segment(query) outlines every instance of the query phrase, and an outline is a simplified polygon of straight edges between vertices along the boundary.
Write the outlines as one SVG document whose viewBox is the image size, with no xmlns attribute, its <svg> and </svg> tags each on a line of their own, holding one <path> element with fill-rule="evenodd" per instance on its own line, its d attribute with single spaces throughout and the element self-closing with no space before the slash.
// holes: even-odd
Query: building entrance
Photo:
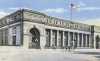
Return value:
<svg viewBox="0 0 100 61">
<path fill-rule="evenodd" d="M 31 38 L 31 45 L 30 43 L 29 48 L 33 48 L 38 49 L 40 48 L 40 32 L 37 30 L 39 29 L 33 28 L 29 30 L 31 31 L 30 32 L 32 36 L 31 35 L 32 40 Z"/>
</svg>

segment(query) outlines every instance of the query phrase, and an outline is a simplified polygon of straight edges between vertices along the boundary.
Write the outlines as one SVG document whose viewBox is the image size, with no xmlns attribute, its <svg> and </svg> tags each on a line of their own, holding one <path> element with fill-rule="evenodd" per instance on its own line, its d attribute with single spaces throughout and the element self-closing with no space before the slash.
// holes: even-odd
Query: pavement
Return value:
<svg viewBox="0 0 100 61">
<path fill-rule="evenodd" d="M 75 49 L 74 52 L 76 54 L 81 54 L 90 55 L 96 58 L 97 61 L 100 61 L 100 49 Z"/>
<path fill-rule="evenodd" d="M 13 49 L 10 48 L 6 49 L 2 48 L 4 49 L 0 49 L 0 61 L 97 61 L 95 57 L 91 55 L 87 54 L 88 55 L 85 54 L 73 53 L 78 51 L 79 50 L 72 51 L 68 52 L 70 51 L 63 50 L 51 49 L 47 50 L 49 49 L 45 50 L 47 49 L 42 50 L 38 49 L 21 49 L 19 48 L 15 49 L 11 48 Z"/>
</svg>

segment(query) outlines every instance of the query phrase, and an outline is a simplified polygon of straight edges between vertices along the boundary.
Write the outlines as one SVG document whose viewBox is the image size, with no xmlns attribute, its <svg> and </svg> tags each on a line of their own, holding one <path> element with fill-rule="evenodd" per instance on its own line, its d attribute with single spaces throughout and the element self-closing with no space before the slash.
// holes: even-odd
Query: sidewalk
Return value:
<svg viewBox="0 0 100 61">
<path fill-rule="evenodd" d="M 5 50 L 0 51 L 0 61 L 96 61 L 96 60 L 93 56 L 89 55 L 79 54 L 73 54 L 73 52 L 70 52 L 62 50 L 51 50 L 53 49 L 49 50 L 47 49 L 46 51 L 45 49 L 43 50 L 29 49 L 16 49 L 12 50 L 7 50 L 9 51 Z"/>
<path fill-rule="evenodd" d="M 96 58 L 96 60 L 100 61 L 100 49 L 75 49 L 74 52 L 76 54 L 81 54 L 90 55 Z"/>
</svg>

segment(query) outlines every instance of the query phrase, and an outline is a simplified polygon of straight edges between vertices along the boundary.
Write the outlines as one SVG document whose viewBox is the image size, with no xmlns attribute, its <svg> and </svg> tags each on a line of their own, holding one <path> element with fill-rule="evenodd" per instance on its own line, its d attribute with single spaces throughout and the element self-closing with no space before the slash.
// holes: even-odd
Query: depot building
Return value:
<svg viewBox="0 0 100 61">
<path fill-rule="evenodd" d="M 99 26 L 91 25 L 75 22 L 68 20 L 52 17 L 40 12 L 35 11 L 26 9 L 22 9 L 20 10 L 19 10 L 4 17 L 0 19 L 0 46 L 9 46 L 9 47 L 11 46 L 27 48 L 32 49 L 66 49 L 67 47 L 80 48 L 100 48 L 100 28 Z"/>
</svg>

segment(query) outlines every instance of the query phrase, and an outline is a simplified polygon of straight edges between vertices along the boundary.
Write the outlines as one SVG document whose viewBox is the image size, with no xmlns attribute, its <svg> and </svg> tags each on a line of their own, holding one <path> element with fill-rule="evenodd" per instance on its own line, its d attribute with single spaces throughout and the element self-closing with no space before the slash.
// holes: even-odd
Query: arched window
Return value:
<svg viewBox="0 0 100 61">
<path fill-rule="evenodd" d="M 40 33 L 37 28 L 33 28 L 29 30 L 31 31 L 30 32 L 32 36 L 31 39 L 32 37 L 31 41 L 31 45 L 30 43 L 29 48 L 36 48 L 36 49 L 40 48 Z"/>
</svg>

